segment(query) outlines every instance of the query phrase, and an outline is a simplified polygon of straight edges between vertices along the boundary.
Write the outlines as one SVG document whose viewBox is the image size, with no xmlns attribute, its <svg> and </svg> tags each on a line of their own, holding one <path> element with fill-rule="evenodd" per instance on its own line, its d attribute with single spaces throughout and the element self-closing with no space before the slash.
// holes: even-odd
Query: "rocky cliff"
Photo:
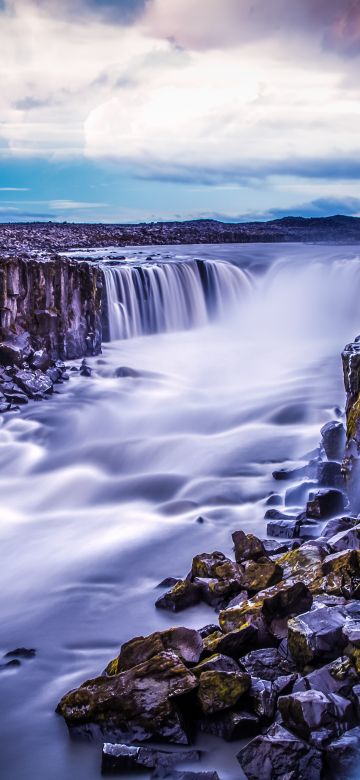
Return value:
<svg viewBox="0 0 360 780">
<path fill-rule="evenodd" d="M 13 257 L 2 259 L 0 265 L 0 362 L 21 364 L 28 358 L 32 351 L 44 350 L 51 359 L 71 359 L 100 352 L 101 344 L 102 274 L 98 266 L 90 263 L 77 261 L 58 256 L 53 256 L 47 259 Z"/>
<path fill-rule="evenodd" d="M 346 346 L 342 354 L 344 381 L 346 396 L 346 426 L 347 438 L 343 468 L 348 484 L 348 486 L 355 508 L 360 506 L 360 491 L 359 487 L 360 467 L 360 335 L 355 340 Z"/>
</svg>

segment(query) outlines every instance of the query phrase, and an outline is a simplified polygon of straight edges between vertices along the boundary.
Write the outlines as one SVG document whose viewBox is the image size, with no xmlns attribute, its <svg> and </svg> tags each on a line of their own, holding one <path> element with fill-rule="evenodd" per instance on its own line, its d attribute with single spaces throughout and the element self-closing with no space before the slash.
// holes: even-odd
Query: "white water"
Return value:
<svg viewBox="0 0 360 780">
<path fill-rule="evenodd" d="M 155 333 L 166 332 L 199 327 L 217 317 L 224 315 L 229 306 L 233 307 L 241 301 L 245 293 L 251 290 L 250 276 L 245 271 L 230 264 L 213 261 L 200 261 L 158 263 L 137 265 L 104 266 L 109 335 L 110 341 Z"/>
<path fill-rule="evenodd" d="M 172 263 L 200 256 L 209 261 L 232 261 L 252 279 L 250 292 L 242 287 L 233 307 L 229 301 L 220 317 L 193 330 L 172 330 L 105 344 L 102 357 L 92 359 L 93 379 L 73 377 L 53 399 L 29 406 L 19 415 L 4 419 L 0 431 L 1 552 L 0 587 L 1 648 L 4 653 L 18 646 L 36 647 L 37 657 L 13 671 L 0 673 L 0 705 L 3 715 L 0 733 L 0 780 L 95 780 L 99 778 L 100 747 L 70 742 L 64 723 L 53 712 L 63 692 L 100 672 L 124 640 L 173 624 L 202 625 L 215 619 L 213 611 L 203 606 L 174 616 L 154 610 L 157 583 L 167 575 L 186 574 L 193 554 L 218 548 L 230 553 L 230 533 L 238 527 L 265 535 L 264 511 L 266 495 L 280 486 L 284 501 L 288 484 L 275 483 L 271 475 L 276 466 L 298 461 L 318 443 L 320 425 L 334 417 L 334 407 L 344 405 L 340 349 L 360 331 L 359 303 L 360 265 L 357 248 L 331 247 L 244 246 L 216 247 L 171 247 L 160 250 Z M 216 768 L 222 780 L 238 780 L 242 777 L 234 756 L 240 746 L 202 737 L 199 743 L 209 751 L 200 769 Z M 138 263 L 145 249 L 126 251 L 129 264 Z M 139 375 L 117 377 L 115 371 L 124 365 L 136 370 Z M 202 525 L 195 521 L 200 514 L 206 519 Z"/>
</svg>

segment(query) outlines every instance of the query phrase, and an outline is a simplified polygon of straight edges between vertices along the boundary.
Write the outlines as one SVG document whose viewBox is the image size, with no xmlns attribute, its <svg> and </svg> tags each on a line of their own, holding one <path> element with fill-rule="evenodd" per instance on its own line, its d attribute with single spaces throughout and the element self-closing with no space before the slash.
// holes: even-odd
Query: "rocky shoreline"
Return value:
<svg viewBox="0 0 360 780">
<path fill-rule="evenodd" d="M 268 497 L 268 538 L 261 539 L 237 529 L 233 531 L 234 555 L 232 559 L 218 551 L 196 555 L 184 580 L 165 580 L 156 608 L 177 612 L 203 601 L 214 608 L 214 623 L 197 630 L 184 627 L 172 628 L 126 642 L 101 675 L 64 695 L 56 711 L 64 717 L 72 735 L 86 735 L 103 741 L 102 773 L 125 775 L 128 770 L 142 767 L 153 770 L 152 777 L 216 780 L 217 772 L 178 771 L 178 763 L 202 758 L 184 746 L 192 745 L 199 731 L 215 735 L 229 742 L 253 737 L 236 755 L 248 780 L 286 780 L 349 777 L 360 752 L 360 521 L 349 500 L 354 493 L 354 469 L 349 468 L 349 447 L 353 459 L 357 453 L 357 410 L 360 376 L 358 362 L 348 356 L 357 353 L 357 342 L 345 349 L 343 359 L 347 401 L 347 438 L 342 423 L 337 419 L 323 427 L 321 445 L 302 469 L 274 471 L 274 479 L 292 484 L 300 479 L 312 490 L 303 512 L 292 518 L 274 507 L 279 502 L 275 492 Z M 142 742 L 168 743 L 174 747 L 160 750 Z"/>
</svg>

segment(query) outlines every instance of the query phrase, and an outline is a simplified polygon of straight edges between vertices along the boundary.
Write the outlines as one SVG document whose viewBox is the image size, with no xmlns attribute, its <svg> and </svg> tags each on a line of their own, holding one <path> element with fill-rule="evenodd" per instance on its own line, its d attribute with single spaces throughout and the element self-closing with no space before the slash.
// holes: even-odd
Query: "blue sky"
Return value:
<svg viewBox="0 0 360 780">
<path fill-rule="evenodd" d="M 215 0 L 37 0 L 0 0 L 0 55 L 2 83 L 0 98 L 0 221 L 47 220 L 130 222 L 164 219 L 213 218 L 230 220 L 265 219 L 291 214 L 318 216 L 335 213 L 360 215 L 360 116 L 359 85 L 360 47 L 360 2 L 352 0 Z"/>
</svg>

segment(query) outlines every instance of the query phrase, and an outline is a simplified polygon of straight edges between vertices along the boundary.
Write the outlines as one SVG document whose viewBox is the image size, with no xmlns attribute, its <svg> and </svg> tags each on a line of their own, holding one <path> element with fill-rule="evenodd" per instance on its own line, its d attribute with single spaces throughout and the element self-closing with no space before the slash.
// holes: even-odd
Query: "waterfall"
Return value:
<svg viewBox="0 0 360 780">
<path fill-rule="evenodd" d="M 251 278 L 247 272 L 229 263 L 206 260 L 192 260 L 184 262 L 157 263 L 140 265 L 103 265 L 106 297 L 106 315 L 109 340 L 125 339 L 147 334 L 188 329 L 200 326 L 226 313 L 251 287 Z"/>
</svg>

